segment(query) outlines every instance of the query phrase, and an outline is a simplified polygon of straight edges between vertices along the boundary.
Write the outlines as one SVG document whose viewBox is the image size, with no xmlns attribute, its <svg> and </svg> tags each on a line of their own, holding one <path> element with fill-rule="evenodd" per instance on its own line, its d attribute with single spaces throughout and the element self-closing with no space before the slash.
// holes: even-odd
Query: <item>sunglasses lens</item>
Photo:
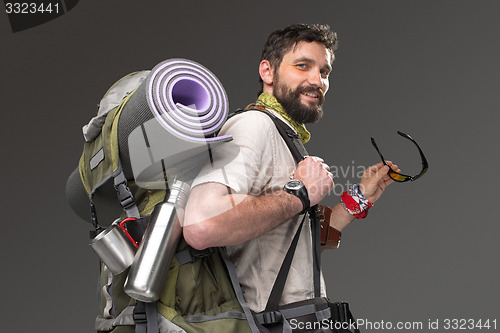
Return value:
<svg viewBox="0 0 500 333">
<path fill-rule="evenodd" d="M 393 172 L 389 172 L 389 177 L 396 181 L 401 182 L 403 182 L 409 180 L 410 177 L 405 175 L 403 175 Z"/>
</svg>

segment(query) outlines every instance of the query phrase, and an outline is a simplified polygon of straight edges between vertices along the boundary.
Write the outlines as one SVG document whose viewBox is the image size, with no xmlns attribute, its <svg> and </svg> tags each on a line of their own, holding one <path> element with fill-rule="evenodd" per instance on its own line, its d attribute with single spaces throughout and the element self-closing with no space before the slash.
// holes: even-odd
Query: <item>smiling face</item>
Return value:
<svg viewBox="0 0 500 333">
<path fill-rule="evenodd" d="M 285 109 L 291 118 L 301 123 L 307 123 L 314 122 L 320 119 L 322 115 L 322 105 L 324 101 L 324 97 L 329 87 L 329 83 L 328 78 L 331 71 L 331 64 L 333 60 L 333 56 L 322 44 L 315 42 L 299 42 L 288 52 L 283 57 L 282 61 L 277 69 L 273 69 L 268 62 L 268 71 L 261 71 L 261 76 L 263 74 L 268 76 L 262 77 L 264 82 L 264 91 L 273 94 Z"/>
</svg>

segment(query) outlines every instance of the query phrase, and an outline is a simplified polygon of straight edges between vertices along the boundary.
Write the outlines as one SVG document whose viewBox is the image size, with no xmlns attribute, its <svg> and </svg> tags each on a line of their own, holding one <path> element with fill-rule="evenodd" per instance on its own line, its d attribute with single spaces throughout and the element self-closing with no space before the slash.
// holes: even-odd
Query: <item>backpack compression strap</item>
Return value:
<svg viewBox="0 0 500 333">
<path fill-rule="evenodd" d="M 156 302 L 148 303 L 137 300 L 133 313 L 133 317 L 135 324 L 135 333 L 155 333 L 159 332 Z M 140 213 L 134 199 L 132 192 L 127 185 L 127 181 L 121 166 L 119 166 L 119 172 L 114 177 L 114 185 L 117 192 L 118 199 L 128 217 L 140 218 Z"/>
<path fill-rule="evenodd" d="M 252 333 L 258 333 L 261 331 L 257 327 L 255 320 L 249 307 L 244 299 L 243 292 L 239 283 L 234 265 L 228 256 L 225 248 L 221 247 L 220 246 L 219 251 L 225 265 L 238 301 L 243 310 Z"/>
</svg>

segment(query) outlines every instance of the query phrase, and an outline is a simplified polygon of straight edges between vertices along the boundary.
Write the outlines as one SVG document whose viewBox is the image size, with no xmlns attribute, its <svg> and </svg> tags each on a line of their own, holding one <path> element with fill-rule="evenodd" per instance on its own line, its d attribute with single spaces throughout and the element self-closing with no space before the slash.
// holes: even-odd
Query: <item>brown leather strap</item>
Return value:
<svg viewBox="0 0 500 333">
<path fill-rule="evenodd" d="M 328 249 L 334 249 L 339 247 L 340 243 L 341 236 L 341 232 L 331 226 L 330 225 L 330 218 L 332 210 L 328 207 L 323 205 L 318 205 L 318 210 L 321 229 L 321 250 Z"/>
</svg>

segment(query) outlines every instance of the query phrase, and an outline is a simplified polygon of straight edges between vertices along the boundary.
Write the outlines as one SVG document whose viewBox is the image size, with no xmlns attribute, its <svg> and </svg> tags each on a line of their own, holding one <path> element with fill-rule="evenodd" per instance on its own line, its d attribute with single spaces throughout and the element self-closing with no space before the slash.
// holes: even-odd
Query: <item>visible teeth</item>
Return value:
<svg viewBox="0 0 500 333">
<path fill-rule="evenodd" d="M 317 94 L 311 93 L 302 93 L 305 95 L 311 97 L 316 98 L 319 96 Z"/>
</svg>

